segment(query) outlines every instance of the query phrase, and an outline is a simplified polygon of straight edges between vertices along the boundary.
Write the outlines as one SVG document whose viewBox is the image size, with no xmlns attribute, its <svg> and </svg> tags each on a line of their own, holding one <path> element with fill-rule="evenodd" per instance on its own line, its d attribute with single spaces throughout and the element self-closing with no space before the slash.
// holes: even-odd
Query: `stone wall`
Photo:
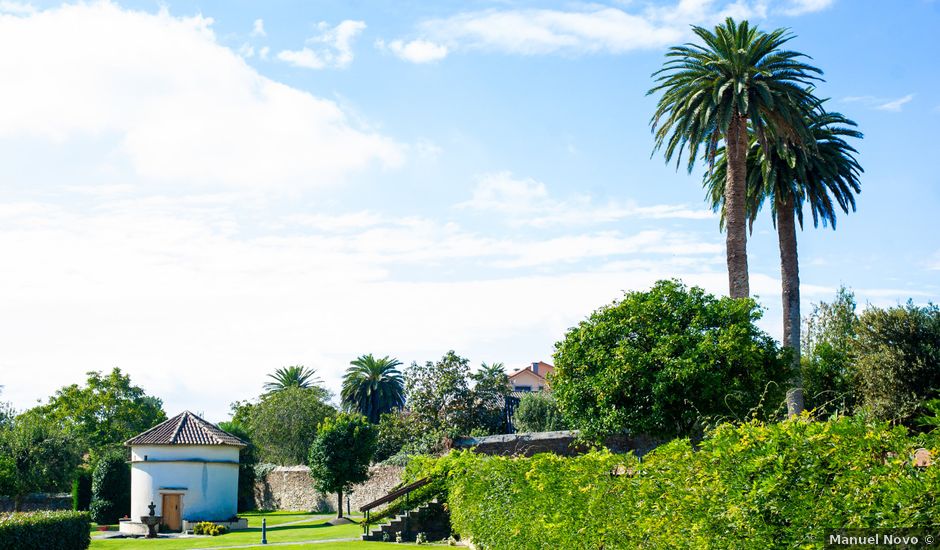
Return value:
<svg viewBox="0 0 940 550">
<path fill-rule="evenodd" d="M 72 498 L 70 493 L 36 493 L 25 497 L 21 507 L 23 511 L 54 510 L 72 510 Z M 0 512 L 10 512 L 14 510 L 14 499 L 11 497 L 0 497 Z"/>
<path fill-rule="evenodd" d="M 307 466 L 282 466 L 274 469 L 255 483 L 255 502 L 259 509 L 336 512 L 336 494 L 325 495 L 315 490 Z M 356 512 L 360 506 L 384 496 L 400 483 L 403 468 L 394 466 L 371 466 L 369 481 L 354 486 L 349 495 L 350 508 Z"/>
</svg>

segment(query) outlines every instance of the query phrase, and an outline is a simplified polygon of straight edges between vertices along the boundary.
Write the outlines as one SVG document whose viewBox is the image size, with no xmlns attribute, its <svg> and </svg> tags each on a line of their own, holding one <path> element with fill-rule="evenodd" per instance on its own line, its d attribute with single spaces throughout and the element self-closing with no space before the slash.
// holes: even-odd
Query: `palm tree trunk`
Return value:
<svg viewBox="0 0 940 550">
<path fill-rule="evenodd" d="M 788 416 L 798 415 L 804 409 L 800 362 L 800 305 L 799 270 L 793 199 L 788 197 L 777 201 L 776 210 L 776 221 L 781 262 L 782 299 L 783 313 L 783 345 L 791 351 L 791 371 L 790 388 L 786 394 Z"/>
<path fill-rule="evenodd" d="M 746 178 L 747 128 L 746 120 L 743 116 L 735 115 L 730 123 L 726 140 L 728 168 L 725 195 L 726 249 L 729 280 L 729 293 L 732 298 L 740 298 L 750 296 L 746 244 L 747 238 L 746 229 Z"/>
<path fill-rule="evenodd" d="M 343 491 L 339 490 L 337 493 L 337 518 L 343 518 Z"/>
</svg>

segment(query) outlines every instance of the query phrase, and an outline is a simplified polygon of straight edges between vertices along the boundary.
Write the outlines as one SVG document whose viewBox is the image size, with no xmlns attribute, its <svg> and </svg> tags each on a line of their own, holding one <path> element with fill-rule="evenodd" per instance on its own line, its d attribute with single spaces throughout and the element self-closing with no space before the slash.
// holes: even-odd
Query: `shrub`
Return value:
<svg viewBox="0 0 940 550">
<path fill-rule="evenodd" d="M 821 547 L 825 531 L 837 528 L 900 528 L 937 529 L 940 512 L 940 465 L 917 469 L 910 461 L 915 448 L 926 445 L 935 458 L 940 452 L 937 434 L 911 437 L 905 428 L 858 418 L 841 417 L 827 422 L 810 422 L 803 418 L 770 425 L 754 421 L 737 426 L 724 424 L 709 433 L 696 452 L 688 440 L 676 440 L 647 454 L 641 462 L 631 455 L 615 455 L 603 450 L 572 458 L 543 454 L 528 458 L 512 458 L 455 452 L 438 459 L 414 460 L 406 472 L 406 480 L 434 474 L 445 485 L 453 529 L 480 548 L 689 548 L 737 549 Z"/>
<path fill-rule="evenodd" d="M 129 512 L 130 506 L 130 470 L 123 454 L 115 453 L 102 457 L 95 467 L 92 477 L 92 497 L 90 509 L 92 519 L 99 524 L 112 524 L 117 522 L 120 517 Z"/>
<path fill-rule="evenodd" d="M 599 440 L 608 435 L 624 432 L 662 438 L 699 435 L 705 425 L 719 419 L 741 419 L 758 410 L 769 415 L 782 401 L 789 368 L 774 340 L 755 325 L 762 312 L 752 299 L 717 298 L 696 287 L 687 288 L 678 281 L 658 281 L 649 292 L 627 292 L 622 300 L 599 309 L 567 333 L 556 345 L 554 374 L 551 380 L 552 393 L 568 421 L 590 438 Z"/>
<path fill-rule="evenodd" d="M 92 496 L 92 476 L 90 471 L 83 467 L 78 469 L 72 483 L 72 507 L 73 511 L 88 511 Z"/>
<path fill-rule="evenodd" d="M 193 535 L 206 535 L 215 536 L 222 535 L 228 532 L 228 530 L 226 526 L 213 523 L 213 522 L 204 521 L 202 522 L 198 522 L 193 528 Z"/>
<path fill-rule="evenodd" d="M 0 514 L 0 548 L 23 550 L 84 550 L 90 546 L 90 518 L 87 512 L 53 512 L 45 511 L 7 514 Z"/>
<path fill-rule="evenodd" d="M 563 418 L 557 404 L 551 394 L 538 392 L 523 395 L 514 414 L 514 423 L 518 432 L 539 432 L 563 430 L 567 429 L 567 424 Z"/>
<path fill-rule="evenodd" d="M 909 422 L 915 417 L 922 401 L 940 396 L 940 307 L 932 304 L 920 308 L 909 301 L 906 305 L 885 309 L 869 308 L 860 315 L 857 322 L 855 348 L 857 379 L 857 395 L 860 406 L 878 418 Z"/>
</svg>

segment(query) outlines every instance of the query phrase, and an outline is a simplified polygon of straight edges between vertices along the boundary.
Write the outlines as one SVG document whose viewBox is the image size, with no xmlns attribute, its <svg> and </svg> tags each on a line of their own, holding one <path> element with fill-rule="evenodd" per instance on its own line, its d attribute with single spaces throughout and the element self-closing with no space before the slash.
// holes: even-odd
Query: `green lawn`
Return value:
<svg viewBox="0 0 940 550">
<path fill-rule="evenodd" d="M 333 539 L 353 538 L 358 539 L 362 532 L 360 524 L 331 526 L 326 523 L 332 516 L 289 512 L 275 512 L 273 513 L 245 513 L 240 515 L 247 518 L 249 522 L 249 529 L 230 533 L 215 537 L 204 537 L 154 540 L 138 539 L 92 540 L 91 550 L 177 550 L 261 544 L 261 518 L 267 518 L 267 544 L 292 542 L 323 541 Z M 310 548 L 321 550 L 333 549 L 392 550 L 399 548 L 420 548 L 416 545 L 393 545 L 377 542 L 355 541 L 320 543 L 313 545 L 296 544 L 272 547 L 280 550 Z M 304 521 L 297 524 L 286 524 L 294 521 Z"/>
</svg>

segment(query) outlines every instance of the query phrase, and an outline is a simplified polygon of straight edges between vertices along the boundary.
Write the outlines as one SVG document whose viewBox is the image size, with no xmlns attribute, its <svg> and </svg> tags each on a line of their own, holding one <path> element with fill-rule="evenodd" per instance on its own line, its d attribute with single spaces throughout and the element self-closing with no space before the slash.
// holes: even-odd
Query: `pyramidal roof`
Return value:
<svg viewBox="0 0 940 550">
<path fill-rule="evenodd" d="M 188 411 L 184 412 L 126 441 L 124 445 L 223 445 L 243 447 L 247 445 L 242 440 L 222 430 L 217 426 Z"/>
</svg>

